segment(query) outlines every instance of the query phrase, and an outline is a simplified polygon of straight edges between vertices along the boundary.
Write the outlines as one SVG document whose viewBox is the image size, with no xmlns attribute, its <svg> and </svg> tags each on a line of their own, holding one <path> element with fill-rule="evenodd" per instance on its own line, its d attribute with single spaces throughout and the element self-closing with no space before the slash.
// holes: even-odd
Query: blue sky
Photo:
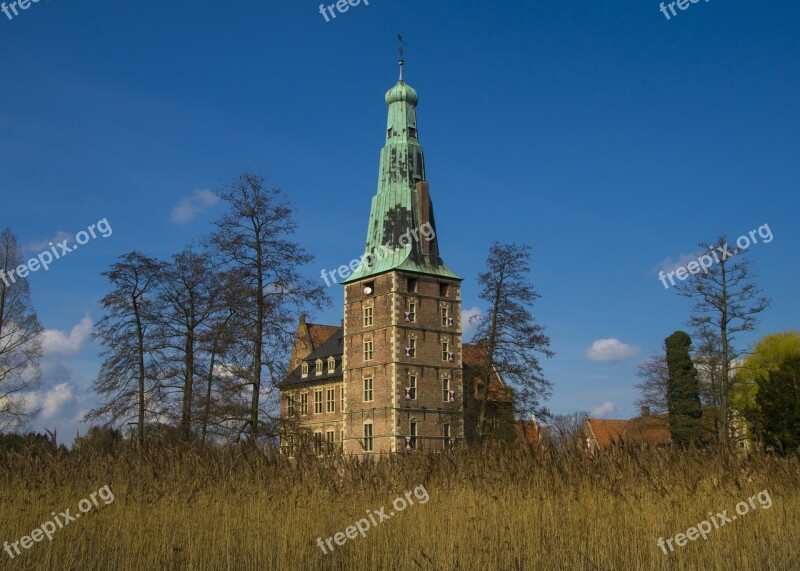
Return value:
<svg viewBox="0 0 800 571">
<path fill-rule="evenodd" d="M 464 309 L 479 307 L 476 280 L 492 240 L 532 244 L 532 280 L 542 296 L 533 310 L 546 327 L 557 355 L 543 365 L 556 390 L 549 404 L 556 414 L 589 409 L 613 418 L 635 415 L 635 365 L 659 348 L 664 337 L 686 325 L 688 303 L 658 282 L 657 268 L 677 262 L 722 233 L 734 238 L 767 223 L 775 240 L 750 247 L 761 285 L 774 300 L 755 336 L 798 327 L 798 206 L 800 115 L 800 5 L 792 0 L 699 2 L 667 20 L 654 0 L 576 1 L 371 0 L 325 23 L 316 2 L 105 2 L 53 0 L 34 4 L 11 20 L 0 14 L 0 227 L 10 226 L 30 248 L 61 233 L 73 234 L 105 218 L 114 231 L 29 277 L 33 299 L 47 334 L 43 386 L 32 398 L 46 410 L 32 428 L 57 427 L 62 440 L 87 427 L 75 420 L 95 403 L 90 384 L 98 368 L 98 348 L 88 337 L 107 285 L 99 273 L 132 248 L 163 258 L 207 232 L 220 207 L 205 191 L 217 189 L 243 170 L 260 171 L 285 190 L 297 209 L 300 242 L 318 258 L 307 270 L 313 277 L 361 255 L 386 121 L 384 94 L 397 80 L 396 33 L 406 36 L 406 79 L 419 92 L 419 126 L 444 260 L 464 278 Z M 314 320 L 339 323 L 342 291 L 333 287 L 334 306 Z M 600 345 L 599 362 L 586 356 L 595 341 L 619 339 Z"/>
</svg>

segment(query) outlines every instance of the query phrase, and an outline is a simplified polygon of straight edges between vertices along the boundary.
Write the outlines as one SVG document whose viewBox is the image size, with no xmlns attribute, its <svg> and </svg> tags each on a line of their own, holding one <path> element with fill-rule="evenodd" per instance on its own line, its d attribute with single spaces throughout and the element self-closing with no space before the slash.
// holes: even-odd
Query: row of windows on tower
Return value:
<svg viewBox="0 0 800 571">
<path fill-rule="evenodd" d="M 343 386 L 338 387 L 320 388 L 313 390 L 313 414 L 336 413 L 336 391 L 339 391 L 340 412 L 344 412 L 344 393 Z M 309 407 L 308 392 L 301 392 L 299 403 L 297 403 L 294 395 L 287 395 L 287 413 L 289 417 L 293 417 L 299 412 L 299 416 L 309 416 Z M 441 394 L 442 402 L 449 403 L 455 402 L 455 393 L 451 388 L 450 378 L 444 377 L 441 381 Z M 370 377 L 363 380 L 363 403 L 374 402 L 375 395 L 374 390 L 374 379 Z M 417 400 L 418 392 L 417 379 L 416 375 L 410 375 L 408 379 L 408 385 L 405 389 L 405 400 Z"/>
<path fill-rule="evenodd" d="M 418 446 L 419 437 L 417 420 L 409 420 L 408 434 L 405 438 L 405 451 L 415 450 Z M 366 421 L 363 426 L 363 438 L 362 445 L 365 452 L 374 452 L 374 446 L 373 425 L 371 421 Z M 443 449 L 451 448 L 454 442 L 451 436 L 451 427 L 449 423 L 443 423 L 442 425 L 440 441 Z M 436 439 L 436 437 L 425 437 L 429 439 Z"/>
<path fill-rule="evenodd" d="M 443 327 L 454 327 L 454 320 L 450 315 L 449 307 L 443 305 L 439 310 L 440 324 Z M 408 301 L 404 313 L 404 318 L 405 322 L 416 322 L 417 312 L 417 303 L 414 301 Z M 374 325 L 374 307 L 363 307 L 363 327 L 370 327 Z"/>
<path fill-rule="evenodd" d="M 327 430 L 323 438 L 323 433 L 319 431 L 314 432 L 314 450 L 317 455 L 321 455 L 326 452 L 330 455 L 336 449 L 335 430 Z M 418 448 L 419 433 L 416 420 L 409 420 L 408 435 L 404 439 L 406 451 Z M 363 438 L 361 443 L 365 452 L 374 452 L 374 436 L 373 425 L 371 421 L 363 423 Z M 443 449 L 447 449 L 453 446 L 454 442 L 451 436 L 451 425 L 443 422 L 441 430 L 441 435 L 438 439 L 441 443 Z M 293 455 L 295 442 L 295 435 L 287 435 L 284 450 L 289 456 Z M 339 448 L 343 448 L 344 438 L 344 431 L 340 430 Z M 305 441 L 307 439 L 301 436 L 301 440 Z"/>
<path fill-rule="evenodd" d="M 455 355 L 448 340 L 443 340 L 441 343 L 441 360 L 444 362 L 455 362 Z M 407 341 L 408 345 L 404 349 L 404 357 L 409 358 L 416 358 L 417 354 L 417 339 L 414 337 L 410 337 Z M 371 340 L 367 340 L 363 342 L 364 344 L 363 357 L 364 361 L 369 361 L 374 359 L 374 342 Z"/>
<path fill-rule="evenodd" d="M 418 283 L 418 279 L 409 277 L 406 281 L 406 291 L 409 293 L 417 293 Z M 439 282 L 439 297 L 449 297 L 451 289 L 449 283 L 445 282 Z M 375 283 L 371 281 L 363 283 L 364 292 L 369 296 L 375 293 Z"/>
</svg>

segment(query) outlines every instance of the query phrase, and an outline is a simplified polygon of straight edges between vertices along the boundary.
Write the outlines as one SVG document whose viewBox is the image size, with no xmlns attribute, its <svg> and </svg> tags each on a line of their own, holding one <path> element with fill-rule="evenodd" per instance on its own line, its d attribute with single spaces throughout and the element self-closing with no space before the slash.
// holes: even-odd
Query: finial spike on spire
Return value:
<svg viewBox="0 0 800 571">
<path fill-rule="evenodd" d="M 399 61 L 400 69 L 400 75 L 399 80 L 403 82 L 403 77 L 404 55 L 404 41 L 403 34 L 399 33 L 397 37 L 400 43 L 399 52 L 400 57 Z"/>
</svg>

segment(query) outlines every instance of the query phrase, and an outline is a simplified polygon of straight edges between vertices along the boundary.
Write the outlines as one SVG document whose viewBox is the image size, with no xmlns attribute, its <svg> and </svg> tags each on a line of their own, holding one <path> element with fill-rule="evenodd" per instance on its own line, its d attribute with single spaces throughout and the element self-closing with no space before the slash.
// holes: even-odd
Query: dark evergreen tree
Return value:
<svg viewBox="0 0 800 571">
<path fill-rule="evenodd" d="M 674 443 L 679 446 L 684 448 L 693 442 L 697 444 L 703 440 L 704 432 L 701 422 L 702 412 L 700 401 L 700 394 L 697 372 L 690 355 L 691 339 L 689 335 L 682 331 L 677 331 L 665 339 L 666 351 L 666 359 L 669 375 L 667 387 L 667 401 L 671 436 Z"/>
</svg>

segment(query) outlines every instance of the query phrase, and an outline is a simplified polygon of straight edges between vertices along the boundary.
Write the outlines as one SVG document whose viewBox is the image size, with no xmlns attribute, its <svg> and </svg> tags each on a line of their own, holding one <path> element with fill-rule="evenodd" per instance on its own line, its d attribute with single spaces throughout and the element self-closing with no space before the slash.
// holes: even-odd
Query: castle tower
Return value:
<svg viewBox="0 0 800 571">
<path fill-rule="evenodd" d="M 396 452 L 419 449 L 436 450 L 448 449 L 464 438 L 462 361 L 461 278 L 448 268 L 440 256 L 432 203 L 426 178 L 424 154 L 419 142 L 416 113 L 418 98 L 416 91 L 403 80 L 403 59 L 398 84 L 387 92 L 388 118 L 385 144 L 381 152 L 377 192 L 372 200 L 365 251 L 357 268 L 344 283 L 343 383 L 344 387 L 344 449 L 346 453 L 365 454 Z"/>
</svg>

